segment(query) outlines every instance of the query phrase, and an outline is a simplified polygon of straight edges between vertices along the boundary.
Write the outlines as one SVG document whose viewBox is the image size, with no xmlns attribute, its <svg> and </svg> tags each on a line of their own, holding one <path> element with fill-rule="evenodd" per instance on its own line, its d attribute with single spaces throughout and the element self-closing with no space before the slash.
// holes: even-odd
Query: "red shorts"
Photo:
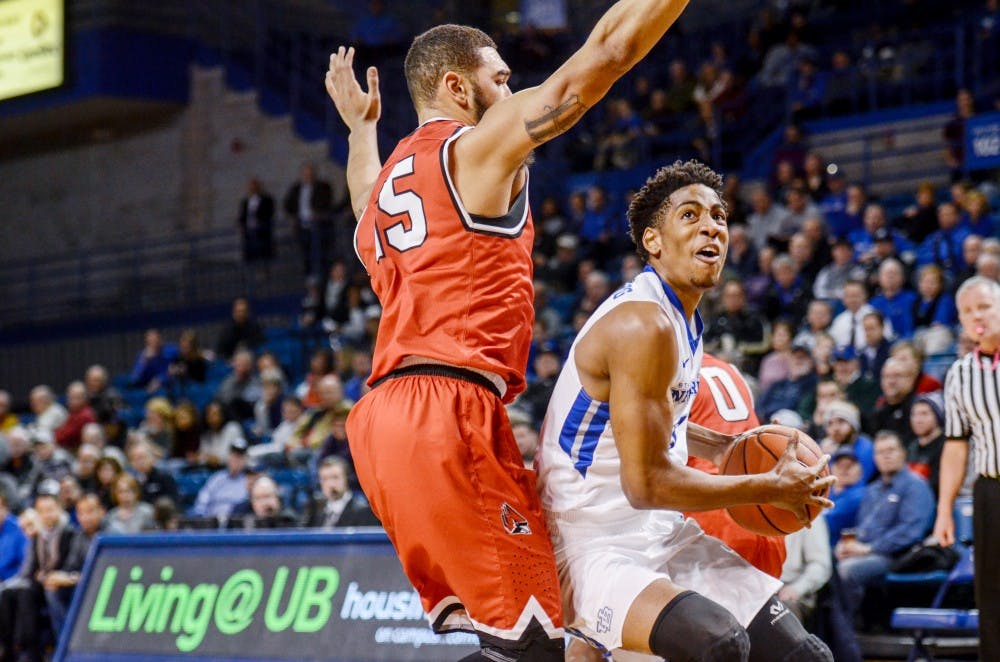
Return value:
<svg viewBox="0 0 1000 662">
<path fill-rule="evenodd" d="M 417 591 L 436 632 L 462 630 L 510 641 L 520 639 L 533 616 L 551 638 L 562 638 L 561 598 L 552 547 L 535 486 L 535 472 L 524 467 L 502 401 L 486 387 L 449 376 L 416 375 L 387 379 L 354 405 L 347 422 L 348 439 L 360 484 L 395 547 L 406 575 Z"/>
</svg>

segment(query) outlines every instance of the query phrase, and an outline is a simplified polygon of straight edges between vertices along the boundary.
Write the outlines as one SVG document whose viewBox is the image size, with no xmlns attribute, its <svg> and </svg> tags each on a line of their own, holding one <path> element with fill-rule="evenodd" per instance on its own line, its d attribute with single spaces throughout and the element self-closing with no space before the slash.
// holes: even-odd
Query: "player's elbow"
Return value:
<svg viewBox="0 0 1000 662">
<path fill-rule="evenodd" d="M 643 472 L 639 474 L 628 476 L 623 476 L 622 481 L 623 492 L 632 507 L 638 510 L 646 510 L 664 507 L 657 498 L 656 482 L 651 474 Z"/>
</svg>

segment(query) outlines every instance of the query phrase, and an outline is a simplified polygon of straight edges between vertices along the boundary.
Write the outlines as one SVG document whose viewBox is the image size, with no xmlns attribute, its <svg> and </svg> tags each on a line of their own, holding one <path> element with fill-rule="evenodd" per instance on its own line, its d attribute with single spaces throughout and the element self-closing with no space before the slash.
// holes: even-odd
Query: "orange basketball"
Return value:
<svg viewBox="0 0 1000 662">
<path fill-rule="evenodd" d="M 807 467 L 816 463 L 822 455 L 822 451 L 813 439 L 806 434 L 793 428 L 779 425 L 765 425 L 753 429 L 739 436 L 727 452 L 722 462 L 721 473 L 728 475 L 743 475 L 769 472 L 773 468 L 784 451 L 790 439 L 798 435 L 797 460 Z M 726 510 L 740 526 L 755 533 L 766 536 L 778 536 L 790 534 L 804 527 L 792 511 L 767 504 L 731 506 Z M 821 508 L 807 506 L 811 520 L 820 514 Z M 829 475 L 829 468 L 824 468 L 821 476 Z M 829 496 L 827 488 L 821 496 Z"/>
</svg>

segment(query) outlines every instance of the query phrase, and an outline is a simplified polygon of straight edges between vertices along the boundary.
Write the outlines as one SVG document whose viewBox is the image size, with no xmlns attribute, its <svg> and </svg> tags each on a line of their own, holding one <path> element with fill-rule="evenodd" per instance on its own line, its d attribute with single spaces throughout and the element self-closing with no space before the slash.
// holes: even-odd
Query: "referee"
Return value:
<svg viewBox="0 0 1000 662">
<path fill-rule="evenodd" d="M 1000 283 L 981 277 L 974 277 L 962 283 L 955 297 L 963 330 L 979 345 L 976 350 L 957 360 L 948 371 L 945 388 L 947 441 L 941 458 L 939 499 L 934 535 L 943 546 L 952 545 L 955 540 L 953 504 L 965 476 L 970 441 L 974 444 L 975 480 L 973 492 L 973 514 L 975 597 L 979 612 L 979 660 L 1000 661 L 1000 556 L 1000 525 L 990 525 L 989 518 L 1000 513 Z"/>
</svg>

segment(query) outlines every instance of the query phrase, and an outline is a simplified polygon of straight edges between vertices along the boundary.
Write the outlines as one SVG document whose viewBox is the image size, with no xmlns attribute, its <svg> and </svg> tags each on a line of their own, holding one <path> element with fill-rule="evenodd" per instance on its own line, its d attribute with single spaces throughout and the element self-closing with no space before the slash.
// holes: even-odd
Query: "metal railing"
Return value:
<svg viewBox="0 0 1000 662">
<path fill-rule="evenodd" d="M 106 246 L 99 249 L 53 255 L 44 258 L 13 261 L 0 265 L 0 279 L 5 294 L 0 299 L 0 327 L 121 316 L 198 307 L 229 301 L 238 296 L 256 298 L 300 294 L 304 291 L 299 247 L 288 232 L 276 237 L 277 255 L 272 261 L 244 264 L 237 232 L 229 228 L 204 234 Z"/>
</svg>

